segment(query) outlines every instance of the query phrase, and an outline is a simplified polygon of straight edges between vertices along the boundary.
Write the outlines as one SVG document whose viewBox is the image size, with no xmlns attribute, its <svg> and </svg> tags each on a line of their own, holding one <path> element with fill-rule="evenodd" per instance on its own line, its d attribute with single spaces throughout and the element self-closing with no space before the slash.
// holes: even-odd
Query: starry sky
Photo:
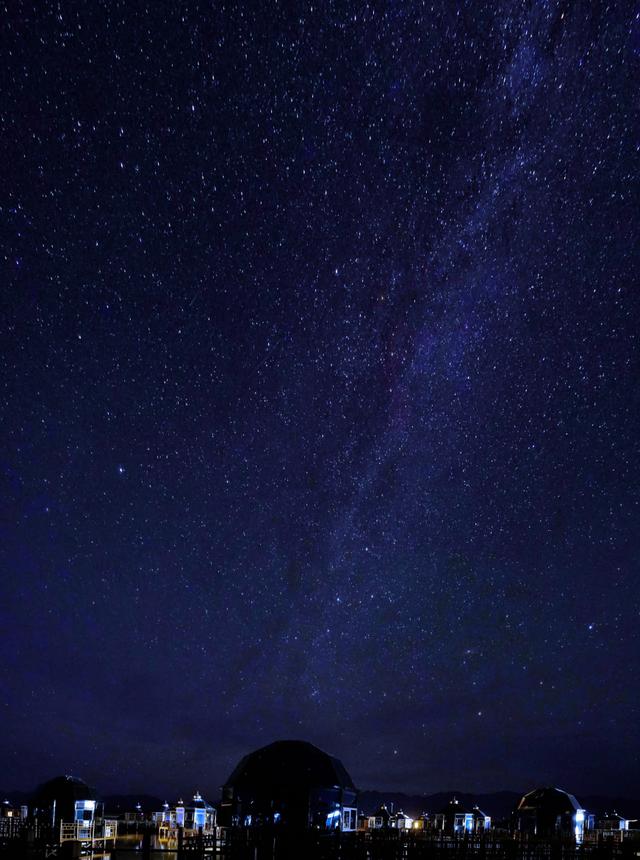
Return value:
<svg viewBox="0 0 640 860">
<path fill-rule="evenodd" d="M 279 738 L 305 738 L 341 757 L 359 787 L 412 791 L 527 789 L 550 782 L 575 792 L 640 794 L 639 638 L 638 213 L 640 10 L 637 3 L 559 0 L 267 3 L 12 0 L 2 6 L 1 142 L 0 609 L 0 751 L 4 788 L 28 789 L 59 772 L 73 772 L 106 791 L 207 792 L 211 799 L 243 753 Z"/>
</svg>

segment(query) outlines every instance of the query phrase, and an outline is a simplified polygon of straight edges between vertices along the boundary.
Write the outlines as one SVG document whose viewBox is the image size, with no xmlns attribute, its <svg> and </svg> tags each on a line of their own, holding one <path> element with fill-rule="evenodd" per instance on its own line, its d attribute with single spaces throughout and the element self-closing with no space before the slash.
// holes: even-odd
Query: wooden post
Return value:
<svg viewBox="0 0 640 860">
<path fill-rule="evenodd" d="M 151 847 L 151 843 L 150 832 L 146 827 L 143 833 L 142 846 L 143 860 L 150 860 Z"/>
</svg>

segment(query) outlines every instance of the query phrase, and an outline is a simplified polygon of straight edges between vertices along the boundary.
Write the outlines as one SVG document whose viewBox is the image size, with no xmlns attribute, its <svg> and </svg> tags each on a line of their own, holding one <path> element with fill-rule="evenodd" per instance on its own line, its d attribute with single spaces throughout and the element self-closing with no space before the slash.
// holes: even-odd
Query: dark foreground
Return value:
<svg viewBox="0 0 640 860">
<path fill-rule="evenodd" d="M 244 830 L 219 828 L 217 836 L 202 836 L 184 840 L 179 849 L 154 847 L 148 838 L 137 843 L 94 852 L 76 843 L 66 843 L 61 846 L 41 841 L 15 839 L 0 843 L 0 860 L 78 860 L 83 857 L 90 857 L 94 860 L 423 860 L 543 860 L 635 860 L 640 857 L 640 841 L 631 835 L 623 841 L 595 838 L 579 847 L 572 841 L 515 838 L 508 834 L 493 833 L 489 836 L 456 838 L 422 832 L 400 831 L 320 834 L 315 832 L 285 832 L 281 830 Z"/>
</svg>

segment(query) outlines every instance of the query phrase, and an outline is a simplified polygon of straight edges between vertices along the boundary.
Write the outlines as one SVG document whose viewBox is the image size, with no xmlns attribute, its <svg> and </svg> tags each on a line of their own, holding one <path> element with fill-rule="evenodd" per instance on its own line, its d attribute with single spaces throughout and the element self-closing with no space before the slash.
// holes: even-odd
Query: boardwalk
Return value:
<svg viewBox="0 0 640 860">
<path fill-rule="evenodd" d="M 633 860 L 640 855 L 640 841 L 630 840 L 623 842 L 596 841 L 578 848 L 573 842 L 554 842 L 538 840 L 516 840 L 506 834 L 456 839 L 428 833 L 407 831 L 367 832 L 348 834 L 321 834 L 312 832 L 293 834 L 264 830 L 224 830 L 219 828 L 217 837 L 196 837 L 184 840 L 180 854 L 186 858 L 218 857 L 230 860 L 273 860 L 279 858 L 292 858 L 296 860 L 393 860 L 496 860 L 628 860 Z"/>
<path fill-rule="evenodd" d="M 427 832 L 404 831 L 364 832 L 346 834 L 310 832 L 293 833 L 275 829 L 241 829 L 217 828 L 215 834 L 202 834 L 160 843 L 151 829 L 136 840 L 122 841 L 100 854 L 94 852 L 93 857 L 105 860 L 636 860 L 640 855 L 640 840 L 631 836 L 623 841 L 595 840 L 578 847 L 572 842 L 525 839 L 515 839 L 509 835 L 496 832 L 484 835 L 455 838 Z M 78 843 L 54 844 L 51 831 L 20 830 L 15 827 L 0 829 L 0 860 L 44 860 L 48 858 L 67 858 L 91 855 L 90 845 Z"/>
</svg>

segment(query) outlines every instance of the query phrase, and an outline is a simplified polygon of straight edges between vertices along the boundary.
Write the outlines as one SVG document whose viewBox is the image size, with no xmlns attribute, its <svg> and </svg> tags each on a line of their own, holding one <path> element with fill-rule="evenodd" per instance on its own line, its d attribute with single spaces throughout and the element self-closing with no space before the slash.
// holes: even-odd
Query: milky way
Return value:
<svg viewBox="0 0 640 860">
<path fill-rule="evenodd" d="M 2 179 L 1 571 L 3 788 L 27 788 L 59 772 L 74 772 L 106 791 L 186 792 L 198 786 L 213 798 L 241 754 L 277 738 L 303 737 L 341 757 L 359 786 L 417 791 L 525 789 L 550 782 L 575 792 L 638 792 L 639 518 L 638 398 L 638 87 L 640 19 L 631 3 L 493 2 L 263 4 L 19 1 L 3 9 Z"/>
</svg>

